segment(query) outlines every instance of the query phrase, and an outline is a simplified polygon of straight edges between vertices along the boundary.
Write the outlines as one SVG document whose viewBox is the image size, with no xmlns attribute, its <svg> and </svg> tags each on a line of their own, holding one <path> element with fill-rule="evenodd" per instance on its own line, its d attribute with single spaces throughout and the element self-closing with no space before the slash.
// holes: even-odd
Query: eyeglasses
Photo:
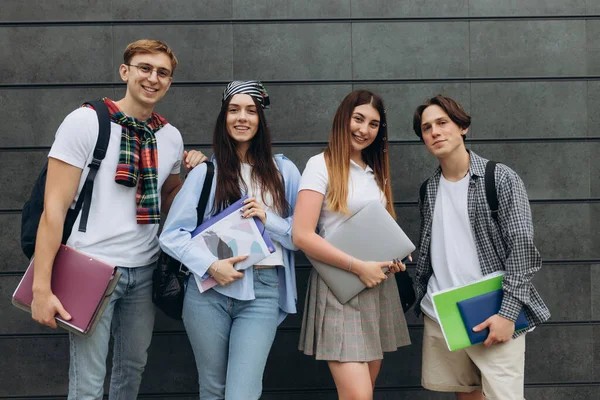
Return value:
<svg viewBox="0 0 600 400">
<path fill-rule="evenodd" d="M 172 72 L 165 68 L 155 68 L 149 64 L 140 64 L 136 65 L 130 64 L 126 64 L 126 65 L 137 68 L 140 76 L 145 77 L 150 77 L 155 70 L 157 73 L 157 77 L 162 80 L 167 80 L 172 76 Z"/>
</svg>

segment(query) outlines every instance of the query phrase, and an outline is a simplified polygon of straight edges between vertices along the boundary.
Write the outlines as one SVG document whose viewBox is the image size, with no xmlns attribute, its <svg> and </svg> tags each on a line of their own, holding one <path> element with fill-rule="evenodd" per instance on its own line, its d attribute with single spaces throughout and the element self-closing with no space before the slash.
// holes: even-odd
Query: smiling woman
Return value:
<svg viewBox="0 0 600 400">
<path fill-rule="evenodd" d="M 376 138 L 379 131 L 380 121 L 380 116 L 378 110 L 374 108 L 371 104 L 363 104 L 354 108 L 350 122 L 350 132 L 352 136 L 352 150 L 350 159 L 358 164 L 364 169 L 366 165 L 365 161 L 363 161 L 362 151 L 369 147 Z"/>
<path fill-rule="evenodd" d="M 313 156 L 308 162 L 301 179 L 293 229 L 294 243 L 310 257 L 357 275 L 367 288 L 345 304 L 341 304 L 318 273 L 313 268 L 309 280 L 298 348 L 306 354 L 328 362 L 340 399 L 360 398 L 371 399 L 384 352 L 394 351 L 399 347 L 411 344 L 395 280 L 389 278 L 381 269 L 389 266 L 388 273 L 392 274 L 406 268 L 401 262 L 391 261 L 378 262 L 357 259 L 335 247 L 323 238 L 369 202 L 379 201 L 395 219 L 387 147 L 387 129 L 385 109 L 381 97 L 369 91 L 357 90 L 347 95 L 338 108 L 334 119 L 326 152 Z"/>
<path fill-rule="evenodd" d="M 251 141 L 257 133 L 259 122 L 257 107 L 252 97 L 247 94 L 236 94 L 232 96 L 227 109 L 227 131 L 236 144 L 236 150 L 242 160 L 246 160 L 246 153 L 250 145 Z"/>
<path fill-rule="evenodd" d="M 198 203 L 206 169 L 201 167 L 192 171 L 174 202 L 160 238 L 163 248 L 186 265 L 193 273 L 188 283 L 184 299 L 183 320 L 196 359 L 201 399 L 212 400 L 220 399 L 249 400 L 261 398 L 262 378 L 268 355 L 278 326 L 288 313 L 296 313 L 296 295 L 294 261 L 293 253 L 296 249 L 291 239 L 292 211 L 295 203 L 300 175 L 295 165 L 282 155 L 272 155 L 271 137 L 263 109 L 269 105 L 269 98 L 263 85 L 256 81 L 234 81 L 227 85 L 222 98 L 222 106 L 213 131 L 213 145 L 216 182 L 211 190 L 205 218 L 217 213 L 247 194 L 249 198 L 241 209 L 241 218 L 260 218 L 274 244 L 275 252 L 255 265 L 239 273 L 233 266 L 246 257 L 216 258 L 212 253 L 194 248 L 190 233 L 197 225 L 196 207 Z M 197 284 L 209 275 L 217 281 L 218 285 L 209 290 L 200 292 Z"/>
</svg>

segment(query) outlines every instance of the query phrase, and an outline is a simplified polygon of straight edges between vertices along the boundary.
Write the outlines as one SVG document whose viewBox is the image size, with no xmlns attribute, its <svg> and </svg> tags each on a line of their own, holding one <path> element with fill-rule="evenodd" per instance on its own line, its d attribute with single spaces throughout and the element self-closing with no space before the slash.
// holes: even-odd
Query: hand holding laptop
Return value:
<svg viewBox="0 0 600 400">
<path fill-rule="evenodd" d="M 403 271 L 405 267 L 402 262 L 394 262 L 395 259 L 405 257 L 416 249 L 414 245 L 379 201 L 372 201 L 367 204 L 329 234 L 323 238 L 331 244 L 352 257 L 352 263 L 348 269 L 342 269 L 326 264 L 307 255 L 308 259 L 340 303 L 344 304 L 367 287 L 371 288 L 387 279 L 386 271 L 395 272 Z"/>
<path fill-rule="evenodd" d="M 388 278 L 388 276 L 406 270 L 406 266 L 403 262 L 396 258 L 390 261 L 385 261 L 381 262 L 375 261 L 364 261 L 354 258 L 353 264 L 357 266 L 354 269 L 362 283 L 368 288 L 373 288 Z M 409 257 L 404 258 L 404 262 L 408 261 Z"/>
<path fill-rule="evenodd" d="M 354 258 L 353 264 L 356 266 L 353 268 L 360 280 L 367 288 L 373 288 L 382 282 L 387 279 L 387 269 L 392 265 L 392 261 L 377 262 L 379 261 L 364 261 Z"/>
</svg>

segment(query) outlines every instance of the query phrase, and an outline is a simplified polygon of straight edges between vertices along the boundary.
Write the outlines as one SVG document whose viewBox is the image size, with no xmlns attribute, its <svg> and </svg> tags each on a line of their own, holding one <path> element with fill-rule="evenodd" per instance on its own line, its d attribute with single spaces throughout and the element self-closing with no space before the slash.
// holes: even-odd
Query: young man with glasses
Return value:
<svg viewBox="0 0 600 400">
<path fill-rule="evenodd" d="M 498 202 L 497 221 L 493 217 L 486 198 L 485 175 L 487 160 L 466 149 L 464 142 L 471 120 L 460 104 L 451 98 L 439 95 L 426 101 L 416 109 L 413 119 L 413 131 L 425 144 L 429 152 L 438 159 L 440 166 L 428 180 L 419 205 L 421 220 L 420 247 L 416 275 L 417 303 L 416 314 L 424 313 L 422 384 L 425 388 L 436 391 L 455 392 L 458 400 L 466 400 L 520 400 L 524 398 L 524 370 L 525 332 L 515 333 L 515 321 L 523 309 L 531 329 L 551 317 L 549 311 L 531 282 L 534 275 L 541 267 L 542 259 L 533 242 L 533 228 L 529 202 L 523 182 L 513 170 L 502 164 L 497 164 L 494 173 Z M 489 328 L 489 333 L 484 343 L 449 352 L 433 307 L 432 293 L 471 282 L 495 271 L 504 271 L 502 304 L 499 312 L 474 328 L 477 332 Z"/>
<path fill-rule="evenodd" d="M 129 400 L 137 397 L 152 335 L 155 310 L 151 298 L 152 274 L 159 252 L 157 235 L 161 212 L 165 214 L 182 183 L 179 175 L 182 161 L 188 169 L 201 162 L 204 157 L 200 152 L 184 153 L 182 138 L 179 131 L 153 110 L 169 89 L 177 60 L 171 49 L 164 43 L 154 40 L 139 40 L 127 46 L 124 55 L 124 62 L 119 68 L 120 77 L 128 85 L 125 97 L 117 101 L 103 98 L 110 114 L 110 139 L 105 157 L 97 173 L 86 232 L 73 231 L 66 244 L 93 257 L 119 267 L 122 276 L 93 335 L 87 338 L 70 334 L 69 400 L 102 399 L 111 331 L 114 339 L 113 364 L 109 398 Z M 68 209 L 78 196 L 86 176 L 98 135 L 98 122 L 95 110 L 83 106 L 68 115 L 58 129 L 49 156 L 44 209 L 39 225 L 35 251 L 35 270 L 33 287 L 32 318 L 55 329 L 55 314 L 68 321 L 71 317 L 51 290 L 50 284 L 53 260 L 60 245 L 65 217 Z M 74 226 L 80 225 L 78 216 Z"/>
</svg>

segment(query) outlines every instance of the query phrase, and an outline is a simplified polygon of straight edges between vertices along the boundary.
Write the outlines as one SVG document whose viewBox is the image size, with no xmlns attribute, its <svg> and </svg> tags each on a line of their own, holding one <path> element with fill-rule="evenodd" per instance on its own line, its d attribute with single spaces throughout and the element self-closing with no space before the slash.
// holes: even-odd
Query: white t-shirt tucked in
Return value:
<svg viewBox="0 0 600 400">
<path fill-rule="evenodd" d="M 126 187 L 115 182 L 115 175 L 120 152 L 121 126 L 111 122 L 110 139 L 106 155 L 95 178 L 91 204 L 86 233 L 78 232 L 80 215 L 75 222 L 72 233 L 67 244 L 91 256 L 117 266 L 134 267 L 148 265 L 158 258 L 159 245 L 157 235 L 159 224 L 137 224 L 136 213 L 136 197 L 137 187 Z M 87 108 L 79 108 L 68 115 L 59 128 L 48 156 L 60 160 L 83 170 L 74 204 L 81 191 L 88 172 L 87 165 L 91 162 L 98 135 L 98 122 L 95 110 Z M 155 133 L 158 151 L 158 192 L 169 175 L 180 173 L 183 143 L 180 133 L 173 125 L 167 124 Z"/>
<path fill-rule="evenodd" d="M 441 175 L 433 214 L 430 255 L 433 273 L 429 280 L 426 294 L 421 303 L 421 309 L 429 317 L 436 321 L 431 293 L 457 286 L 467 284 L 478 279 L 483 276 L 480 266 L 473 234 L 469 218 L 467 201 L 470 176 L 468 175 L 456 182 L 450 182 Z"/>
</svg>

